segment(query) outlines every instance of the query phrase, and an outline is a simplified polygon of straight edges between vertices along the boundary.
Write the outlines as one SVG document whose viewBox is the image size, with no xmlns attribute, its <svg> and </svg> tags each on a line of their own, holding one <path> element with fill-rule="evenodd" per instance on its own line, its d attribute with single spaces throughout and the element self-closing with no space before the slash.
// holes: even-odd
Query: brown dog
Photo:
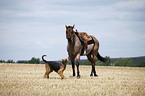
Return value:
<svg viewBox="0 0 145 96">
<path fill-rule="evenodd" d="M 45 63 L 46 71 L 44 75 L 44 78 L 47 78 L 45 77 L 49 78 L 49 75 L 52 71 L 53 73 L 53 70 L 58 73 L 61 77 L 62 79 L 66 79 L 65 78 L 63 74 L 64 69 L 65 70 L 67 62 L 68 64 L 68 59 L 62 59 L 62 63 L 58 63 L 53 61 L 47 61 L 44 59 L 45 58 L 43 57 L 47 55 L 44 55 L 43 54 L 42 59 Z"/>
</svg>

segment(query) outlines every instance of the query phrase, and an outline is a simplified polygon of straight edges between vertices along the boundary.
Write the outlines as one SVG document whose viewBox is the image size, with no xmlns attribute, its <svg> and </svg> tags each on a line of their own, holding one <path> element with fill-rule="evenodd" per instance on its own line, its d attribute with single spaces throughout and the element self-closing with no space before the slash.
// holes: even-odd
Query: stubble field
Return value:
<svg viewBox="0 0 145 96">
<path fill-rule="evenodd" d="M 45 70 L 45 66 L 43 65 L 17 64 L 0 64 L 0 96 L 52 96 L 145 96 L 145 68 L 130 67 L 104 67 L 96 66 L 97 74 L 98 72 L 99 77 L 90 77 L 89 74 L 90 76 L 91 67 L 89 66 L 80 66 L 80 70 L 81 78 L 77 80 L 77 77 L 71 77 L 72 73 L 71 66 L 67 66 L 65 72 L 64 70 L 64 74 L 66 78 L 65 80 L 61 80 L 59 76 L 54 72 L 50 74 L 50 79 L 44 79 L 43 77 Z"/>
</svg>

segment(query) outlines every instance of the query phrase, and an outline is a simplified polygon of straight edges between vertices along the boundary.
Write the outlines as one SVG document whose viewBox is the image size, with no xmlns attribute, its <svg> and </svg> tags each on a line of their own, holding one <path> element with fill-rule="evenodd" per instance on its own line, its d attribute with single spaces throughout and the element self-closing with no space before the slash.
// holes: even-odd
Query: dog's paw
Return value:
<svg viewBox="0 0 145 96">
<path fill-rule="evenodd" d="M 45 78 L 48 76 L 44 75 L 44 79 Z"/>
</svg>

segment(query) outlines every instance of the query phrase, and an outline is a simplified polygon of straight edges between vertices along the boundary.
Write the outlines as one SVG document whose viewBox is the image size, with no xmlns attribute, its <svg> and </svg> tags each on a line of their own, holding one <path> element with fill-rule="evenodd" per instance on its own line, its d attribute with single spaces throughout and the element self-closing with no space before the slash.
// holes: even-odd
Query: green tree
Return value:
<svg viewBox="0 0 145 96">
<path fill-rule="evenodd" d="M 111 60 L 109 56 L 104 57 L 107 59 L 107 62 L 105 63 L 99 60 L 97 60 L 96 65 L 101 66 L 110 66 L 111 64 Z"/>
<path fill-rule="evenodd" d="M 106 61 L 105 66 L 110 66 L 111 64 L 111 60 L 109 56 L 104 57 L 107 59 L 107 63 Z"/>
<path fill-rule="evenodd" d="M 38 58 L 32 57 L 32 59 L 28 61 L 28 63 L 35 64 L 40 64 L 40 59 Z"/>
<path fill-rule="evenodd" d="M 117 66 L 132 66 L 133 64 L 133 62 L 131 58 L 121 58 L 115 62 L 114 65 Z"/>
<path fill-rule="evenodd" d="M 90 61 L 86 59 L 86 60 L 83 61 L 83 65 L 90 65 L 92 63 Z"/>
<path fill-rule="evenodd" d="M 5 63 L 5 60 L 0 60 L 0 63 Z"/>
<path fill-rule="evenodd" d="M 12 60 L 8 60 L 8 61 L 5 62 L 7 63 L 16 63 Z"/>
<path fill-rule="evenodd" d="M 142 61 L 141 63 L 141 67 L 145 67 L 145 61 Z"/>
<path fill-rule="evenodd" d="M 145 67 L 145 61 L 143 61 L 139 64 L 134 65 L 137 67 Z"/>
<path fill-rule="evenodd" d="M 104 66 L 103 63 L 104 62 L 102 62 L 98 60 L 97 59 L 96 65 L 99 66 Z"/>
<path fill-rule="evenodd" d="M 26 60 L 18 60 L 17 63 L 28 63 L 28 61 Z"/>
</svg>

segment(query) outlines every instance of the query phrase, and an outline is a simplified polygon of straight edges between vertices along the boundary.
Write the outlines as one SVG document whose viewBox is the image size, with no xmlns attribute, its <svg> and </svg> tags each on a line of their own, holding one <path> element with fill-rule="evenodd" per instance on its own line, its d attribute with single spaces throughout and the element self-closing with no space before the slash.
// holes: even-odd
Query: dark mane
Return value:
<svg viewBox="0 0 145 96">
<path fill-rule="evenodd" d="M 67 26 L 67 28 L 74 28 L 71 26 Z"/>
</svg>

